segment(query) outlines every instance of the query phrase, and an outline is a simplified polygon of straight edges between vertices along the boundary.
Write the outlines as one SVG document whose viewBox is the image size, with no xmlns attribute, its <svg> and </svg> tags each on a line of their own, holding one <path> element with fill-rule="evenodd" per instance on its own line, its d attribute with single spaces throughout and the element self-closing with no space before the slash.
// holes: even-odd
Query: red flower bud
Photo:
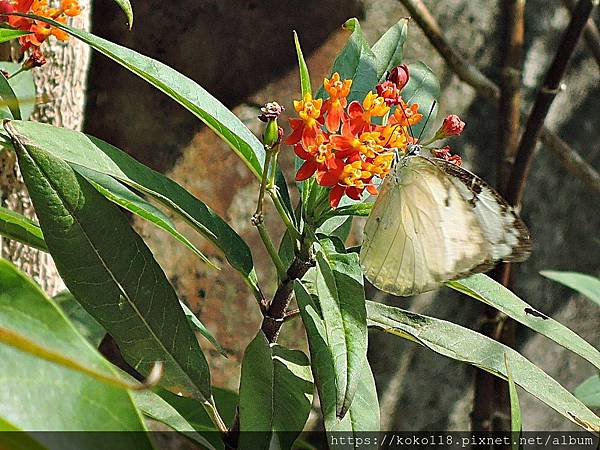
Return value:
<svg viewBox="0 0 600 450">
<path fill-rule="evenodd" d="M 385 99 L 385 103 L 389 106 L 394 105 L 399 103 L 400 93 L 397 87 L 393 82 L 389 81 L 385 81 L 375 86 L 376 87 L 377 94 Z"/>
<path fill-rule="evenodd" d="M 466 124 L 456 115 L 450 115 L 445 118 L 441 127 L 436 133 L 436 138 L 441 139 L 451 136 L 457 136 L 461 134 Z"/>
<path fill-rule="evenodd" d="M 46 64 L 46 59 L 44 55 L 40 52 L 39 48 L 36 47 L 31 53 L 30 57 L 24 62 L 22 66 L 23 70 L 30 70 L 36 67 L 40 67 Z"/>
<path fill-rule="evenodd" d="M 15 8 L 13 4 L 8 0 L 0 0 L 0 15 L 8 13 L 11 13 L 15 11 Z M 8 20 L 8 19 L 5 15 L 4 17 L 0 17 L 0 21 L 4 22 Z"/>
<path fill-rule="evenodd" d="M 391 70 L 387 77 L 387 80 L 390 81 L 396 85 L 398 90 L 402 90 L 409 81 L 409 70 L 407 65 L 403 64 L 398 66 Z"/>
</svg>

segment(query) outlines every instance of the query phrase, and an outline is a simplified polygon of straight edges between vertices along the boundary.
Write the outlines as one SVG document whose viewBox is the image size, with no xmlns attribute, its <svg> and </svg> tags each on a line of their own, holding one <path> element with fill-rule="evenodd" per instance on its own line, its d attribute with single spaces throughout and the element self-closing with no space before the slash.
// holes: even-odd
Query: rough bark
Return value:
<svg viewBox="0 0 600 450">
<path fill-rule="evenodd" d="M 71 39 L 65 43 L 51 39 L 44 44 L 43 50 L 47 60 L 47 64 L 33 72 L 38 96 L 43 95 L 48 97 L 50 101 L 37 105 L 31 119 L 77 130 L 82 129 L 85 100 L 85 91 L 90 52 L 89 47 L 76 39 Z M 20 243 L 0 238 L 0 256 L 12 261 L 22 270 L 36 280 L 50 296 L 65 288 L 50 255 L 31 248 Z M 5 152 L 0 157 L 0 205 L 35 219 L 35 213 L 19 170 L 13 153 Z M 81 15 L 71 20 L 71 25 L 77 28 L 90 29 L 91 0 L 80 0 L 82 11 Z"/>
</svg>

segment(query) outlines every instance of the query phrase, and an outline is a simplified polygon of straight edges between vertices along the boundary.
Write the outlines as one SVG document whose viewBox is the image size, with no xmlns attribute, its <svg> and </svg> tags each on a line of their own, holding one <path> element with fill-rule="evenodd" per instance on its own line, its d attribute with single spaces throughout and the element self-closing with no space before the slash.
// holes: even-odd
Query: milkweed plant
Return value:
<svg viewBox="0 0 600 450">
<path fill-rule="evenodd" d="M 139 431 L 120 435 L 127 443 L 122 447 L 79 435 L 79 448 L 154 449 L 145 418 L 157 420 L 203 448 L 291 448 L 302 444 L 311 408 L 318 408 L 320 419 L 311 423 L 326 436 L 380 430 L 380 414 L 376 386 L 367 355 L 369 328 L 412 342 L 438 354 L 478 367 L 525 390 L 585 430 L 600 431 L 600 419 L 579 399 L 518 352 L 467 327 L 405 310 L 400 299 L 386 305 L 368 300 L 357 247 L 347 247 L 348 228 L 355 216 L 367 217 L 383 180 L 415 143 L 429 146 L 433 156 L 460 166 L 462 159 L 447 147 L 445 139 L 460 134 L 465 124 L 454 114 L 440 122 L 436 118 L 439 85 L 433 72 L 423 63 L 403 60 L 408 20 L 402 18 L 372 46 L 364 39 L 358 20 L 350 19 L 343 26 L 350 34 L 326 78 L 311 84 L 298 37 L 294 35 L 301 81 L 287 135 L 280 126 L 282 108 L 275 99 L 261 108 L 262 136 L 255 136 L 234 114 L 197 83 L 163 63 L 89 33 L 68 27 L 66 18 L 80 14 L 77 0 L 62 0 L 60 8 L 50 8 L 45 0 L 2 0 L 0 40 L 18 39 L 22 49 L 21 63 L 3 63 L 0 89 L 3 105 L 2 151 L 15 154 L 39 221 L 35 222 L 5 208 L 0 208 L 0 234 L 51 254 L 68 291 L 51 299 L 9 261 L 0 260 L 0 431 Z M 271 298 L 265 297 L 262 277 L 255 271 L 252 248 L 210 206 L 167 177 L 148 168 L 111 144 L 80 132 L 27 120 L 25 104 L 36 93 L 19 88 L 44 61 L 43 44 L 48 38 L 79 39 L 171 97 L 215 132 L 241 159 L 259 182 L 255 214 L 248 218 L 256 228 L 277 272 L 277 289 Z M 212 386 L 210 367 L 197 339 L 206 339 L 226 356 L 218 342 L 178 295 L 142 238 L 132 229 L 126 214 L 131 213 L 172 235 L 186 251 L 195 252 L 201 264 L 215 265 L 176 228 L 165 211 L 182 219 L 220 250 L 253 295 L 264 320 L 244 352 L 238 393 Z M 446 286 L 494 308 L 579 355 L 600 369 L 600 352 L 573 332 L 537 310 L 484 274 L 448 282 Z M 307 339 L 291 349 L 277 342 L 280 331 L 291 321 L 302 321 Z M 264 202 L 272 202 L 285 228 L 285 236 L 274 236 L 264 223 Z M 2 433 L 3 448 L 17 448 L 15 441 L 43 444 L 44 435 L 17 433 L 11 442 Z M 110 335 L 124 361 L 118 363 L 96 349 Z M 295 152 L 296 173 L 285 173 L 277 159 L 281 152 Z M 519 411 L 517 395 L 511 395 L 512 411 Z M 520 419 L 515 412 L 512 431 L 520 428 Z"/>
</svg>

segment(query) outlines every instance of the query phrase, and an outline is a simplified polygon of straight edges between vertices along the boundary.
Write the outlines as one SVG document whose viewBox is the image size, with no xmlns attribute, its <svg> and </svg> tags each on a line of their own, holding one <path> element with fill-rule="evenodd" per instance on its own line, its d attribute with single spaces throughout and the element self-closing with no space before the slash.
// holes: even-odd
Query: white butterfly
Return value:
<svg viewBox="0 0 600 450">
<path fill-rule="evenodd" d="M 428 156 L 419 156 L 420 146 L 412 145 L 406 156 L 401 158 L 386 178 L 366 224 L 360 258 L 366 278 L 379 289 L 395 295 L 408 296 L 435 289 L 447 281 L 461 278 L 470 274 L 490 270 L 498 261 L 513 262 L 525 260 L 530 255 L 531 245 L 528 230 L 511 206 L 490 186 L 474 174 L 448 161 Z"/>
</svg>

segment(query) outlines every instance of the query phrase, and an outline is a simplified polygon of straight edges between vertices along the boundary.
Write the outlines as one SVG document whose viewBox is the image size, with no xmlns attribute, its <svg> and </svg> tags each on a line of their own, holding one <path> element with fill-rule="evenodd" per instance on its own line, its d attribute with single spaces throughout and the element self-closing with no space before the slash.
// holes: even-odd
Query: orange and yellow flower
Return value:
<svg viewBox="0 0 600 450">
<path fill-rule="evenodd" d="M 330 188 L 329 201 L 331 207 L 336 208 L 344 196 L 358 201 L 365 190 L 374 196 L 378 193 L 377 187 L 388 174 L 398 153 L 404 154 L 409 144 L 417 142 L 411 135 L 410 128 L 422 119 L 418 104 L 408 104 L 401 98 L 401 89 L 408 83 L 409 75 L 407 66 L 400 66 L 391 72 L 387 80 L 374 87 L 376 92 L 369 91 L 362 101 L 347 102 L 352 84 L 351 80 L 342 80 L 338 72 L 324 80 L 324 90 L 329 95 L 325 102 L 308 94 L 302 99 L 294 102 L 294 108 L 299 117 L 289 119 L 293 131 L 284 142 L 294 146 L 295 154 L 304 161 L 296 175 L 296 181 L 302 181 L 314 176 L 317 184 Z M 456 163 L 457 158 L 440 148 L 438 156 Z"/>
</svg>

